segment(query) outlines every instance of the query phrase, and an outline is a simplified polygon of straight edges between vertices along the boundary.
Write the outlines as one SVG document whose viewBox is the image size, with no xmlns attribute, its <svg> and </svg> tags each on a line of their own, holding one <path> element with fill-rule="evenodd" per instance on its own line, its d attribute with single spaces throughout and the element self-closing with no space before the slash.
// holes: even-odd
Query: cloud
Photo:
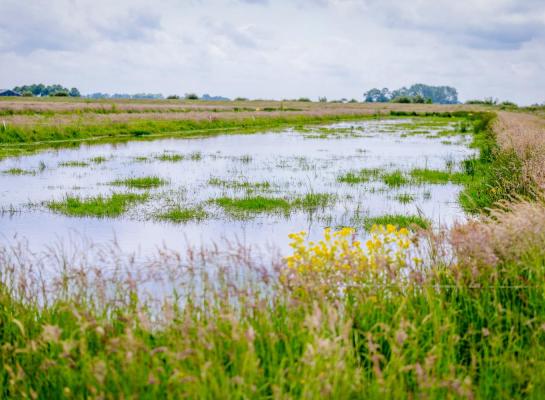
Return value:
<svg viewBox="0 0 545 400">
<path fill-rule="evenodd" d="M 35 0 L 28 2 L 1 0 L 0 5 L 0 87 L 11 87 L 32 82 L 57 83 L 79 87 L 83 93 L 101 91 L 114 92 L 215 93 L 233 97 L 280 98 L 294 97 L 361 98 L 363 92 L 373 87 L 401 87 L 417 82 L 458 87 L 461 98 L 491 96 L 526 103 L 545 101 L 545 2 L 541 0 L 462 0 L 458 1 L 332 0 L 159 0 L 153 3 L 146 0 Z"/>
<path fill-rule="evenodd" d="M 157 14 L 139 6 L 119 10 L 114 7 L 100 7 L 101 1 L 96 2 L 97 8 L 82 6 L 83 2 L 75 2 L 66 0 L 46 2 L 41 0 L 21 6 L 20 1 L 6 0 L 0 4 L 0 15 L 2 15 L 2 24 L 0 28 L 0 35 L 5 38 L 0 44 L 0 50 L 5 51 L 10 51 L 20 54 L 27 54 L 38 50 L 55 51 L 76 51 L 89 46 L 99 41 L 106 41 L 141 40 L 147 38 L 154 31 L 160 29 L 160 20 Z"/>
</svg>

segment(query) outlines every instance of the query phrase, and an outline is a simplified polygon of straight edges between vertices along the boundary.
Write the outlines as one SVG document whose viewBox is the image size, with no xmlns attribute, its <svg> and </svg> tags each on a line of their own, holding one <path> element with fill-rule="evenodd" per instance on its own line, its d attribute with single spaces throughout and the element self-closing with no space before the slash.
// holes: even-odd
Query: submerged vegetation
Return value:
<svg viewBox="0 0 545 400">
<path fill-rule="evenodd" d="M 200 221 L 206 219 L 208 215 L 205 210 L 200 207 L 186 208 L 179 206 L 175 206 L 177 207 L 172 208 L 165 212 L 157 214 L 157 218 L 160 220 L 169 221 L 171 222 L 182 223 L 190 221 Z"/>
<path fill-rule="evenodd" d="M 167 181 L 156 176 L 145 176 L 147 177 L 129 178 L 121 180 L 116 180 L 110 183 L 111 185 L 118 186 L 123 186 L 131 188 L 144 189 L 154 188 L 162 186 L 167 184 Z"/>
<path fill-rule="evenodd" d="M 86 216 L 99 217 L 116 217 L 124 213 L 131 204 L 147 200 L 148 194 L 115 193 L 110 196 L 100 196 L 83 198 L 75 196 L 67 196 L 61 201 L 53 201 L 46 203 L 46 206 L 53 211 L 61 213 L 66 215 L 80 217 Z"/>
<path fill-rule="evenodd" d="M 273 212 L 280 212 L 287 213 L 290 208 L 290 203 L 288 200 L 281 198 L 268 197 L 262 196 L 252 196 L 254 197 L 236 198 L 223 197 L 215 199 L 214 202 L 219 206 L 232 213 L 246 213 Z"/>
<path fill-rule="evenodd" d="M 364 228 L 369 231 L 376 225 L 391 225 L 397 228 L 416 228 L 425 229 L 430 227 L 431 225 L 430 221 L 418 215 L 391 214 L 387 214 L 381 216 L 369 217 L 364 220 Z"/>
<path fill-rule="evenodd" d="M 306 211 L 313 211 L 320 208 L 325 208 L 335 200 L 335 196 L 327 193 L 307 193 L 306 195 L 290 199 L 274 197 L 268 197 L 260 195 L 256 196 L 247 196 L 243 198 L 237 198 L 223 197 L 212 200 L 214 203 L 221 207 L 226 211 L 235 216 L 245 217 L 245 215 L 259 213 L 282 213 L 287 215 L 292 211 L 298 209 Z"/>
</svg>

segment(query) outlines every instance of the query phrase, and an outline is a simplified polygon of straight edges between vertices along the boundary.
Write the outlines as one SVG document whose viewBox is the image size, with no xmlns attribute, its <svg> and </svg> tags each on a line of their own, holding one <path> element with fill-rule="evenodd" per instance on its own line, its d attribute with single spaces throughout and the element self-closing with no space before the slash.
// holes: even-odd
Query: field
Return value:
<svg viewBox="0 0 545 400">
<path fill-rule="evenodd" d="M 253 101 L 236 102 L 168 101 L 86 101 L 79 99 L 0 99 L 0 398 L 318 398 L 349 399 L 540 398 L 545 391 L 545 124 L 541 109 L 506 109 L 498 106 L 332 103 Z"/>
</svg>

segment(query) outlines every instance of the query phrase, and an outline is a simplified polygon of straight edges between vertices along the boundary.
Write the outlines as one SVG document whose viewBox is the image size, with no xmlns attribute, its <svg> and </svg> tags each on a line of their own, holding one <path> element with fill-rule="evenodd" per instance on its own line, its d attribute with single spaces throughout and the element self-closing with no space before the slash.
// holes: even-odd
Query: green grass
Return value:
<svg viewBox="0 0 545 400">
<path fill-rule="evenodd" d="M 224 180 L 219 178 L 213 177 L 208 180 L 208 184 L 214 186 L 231 189 L 240 190 L 254 191 L 261 190 L 267 190 L 271 189 L 272 185 L 268 181 L 260 182 L 255 182 L 232 180 Z"/>
<path fill-rule="evenodd" d="M 365 218 L 364 223 L 364 229 L 369 230 L 374 225 L 386 225 L 390 224 L 395 226 L 398 228 L 412 228 L 416 227 L 420 228 L 425 229 L 430 227 L 430 221 L 420 216 L 416 215 L 390 214 L 374 217 L 369 217 Z"/>
<path fill-rule="evenodd" d="M 147 200 L 148 194 L 115 193 L 110 196 L 100 196 L 83 198 L 76 196 L 67 196 L 61 201 L 53 201 L 46 203 L 46 206 L 53 211 L 66 215 L 80 217 L 86 216 L 99 217 L 116 217 L 124 213 L 130 205 Z"/>
<path fill-rule="evenodd" d="M 464 180 L 464 190 L 460 193 L 459 201 L 466 212 L 477 213 L 485 212 L 499 202 L 515 198 L 532 200 L 536 200 L 536 195 L 539 191 L 534 182 L 525 179 L 522 162 L 513 150 L 503 150 L 498 147 L 492 127 L 495 117 L 492 112 L 476 115 L 472 121 L 473 140 L 470 146 L 479 150 L 479 157 L 472 157 L 463 161 L 463 173 L 469 177 Z"/>
<path fill-rule="evenodd" d="M 448 171 L 436 170 L 426 168 L 422 169 L 417 168 L 410 171 L 410 175 L 413 182 L 418 183 L 445 184 L 450 182 L 455 183 L 463 183 L 469 180 L 471 180 L 471 176 L 465 173 L 461 172 L 452 172 Z"/>
<path fill-rule="evenodd" d="M 201 221 L 207 218 L 208 214 L 203 209 L 199 207 L 187 208 L 177 206 L 163 213 L 157 214 L 157 219 L 171 222 L 182 223 L 192 221 Z"/>
<path fill-rule="evenodd" d="M 231 214 L 241 216 L 256 213 L 282 213 L 286 215 L 293 210 L 297 209 L 307 211 L 312 211 L 326 207 L 333 203 L 335 199 L 334 195 L 326 193 L 308 193 L 306 195 L 289 200 L 282 198 L 272 197 L 268 197 L 260 195 L 256 196 L 247 196 L 243 198 L 239 198 L 223 197 L 213 200 L 213 202 Z"/>
<path fill-rule="evenodd" d="M 197 151 L 198 152 L 194 152 L 189 155 L 190 160 L 195 161 L 199 161 L 203 159 L 202 153 Z"/>
<path fill-rule="evenodd" d="M 330 205 L 335 200 L 335 196 L 331 194 L 327 193 L 308 193 L 302 197 L 296 199 L 291 203 L 293 207 L 301 208 L 305 210 L 314 210 L 320 208 L 324 208 Z"/>
<path fill-rule="evenodd" d="M 353 184 L 365 183 L 373 179 L 377 179 L 380 175 L 381 171 L 380 169 L 362 169 L 356 172 L 348 172 L 341 176 L 337 177 L 337 181 L 342 183 Z"/>
<path fill-rule="evenodd" d="M 26 170 L 18 168 L 13 168 L 9 169 L 2 171 L 2 173 L 12 175 L 35 175 L 35 171 L 30 170 Z"/>
<path fill-rule="evenodd" d="M 111 185 L 118 186 L 123 186 L 131 188 L 143 189 L 147 189 L 154 188 L 166 185 L 169 182 L 156 176 L 145 176 L 147 177 L 129 178 L 121 180 L 116 180 L 110 183 Z"/>
<path fill-rule="evenodd" d="M 182 275 L 188 281 L 169 280 L 169 301 L 155 307 L 141 294 L 166 261 L 154 262 L 143 282 L 131 277 L 130 282 L 97 275 L 61 257 L 53 270 L 68 271 L 55 276 L 59 284 L 44 302 L 39 288 L 22 284 L 32 279 L 13 279 L 14 268 L 4 268 L 0 286 L 1 398 L 90 398 L 92 393 L 107 398 L 269 399 L 274 398 L 305 399 L 540 399 L 545 391 L 545 292 L 545 247 L 541 241 L 533 250 L 521 253 L 521 260 L 503 259 L 495 266 L 486 265 L 476 268 L 459 260 L 456 265 L 426 264 L 412 275 L 400 264 L 384 261 L 366 275 L 349 269 L 350 265 L 335 257 L 326 267 L 337 272 L 330 275 L 319 271 L 300 280 L 284 274 L 280 280 L 266 273 L 252 281 L 261 264 L 253 264 L 244 253 L 215 256 L 213 252 L 196 254 L 202 270 L 181 269 L 178 258 L 166 258 L 173 265 L 172 276 Z M 113 257 L 91 262 L 93 266 L 118 265 L 123 259 Z M 122 265 L 133 272 L 135 265 Z M 205 290 L 195 290 L 198 281 Z M 191 280 L 203 275 L 202 281 Z"/>
<path fill-rule="evenodd" d="M 107 161 L 107 158 L 102 156 L 98 156 L 90 159 L 90 161 L 96 164 L 101 164 Z"/>
<path fill-rule="evenodd" d="M 173 154 L 165 153 L 155 157 L 156 160 L 167 162 L 178 162 L 184 160 L 184 155 L 178 154 Z"/>
<path fill-rule="evenodd" d="M 65 161 L 67 162 L 63 162 L 59 163 L 59 166 L 64 167 L 86 167 L 90 165 L 86 162 L 82 161 Z"/>
<path fill-rule="evenodd" d="M 229 212 L 239 213 L 243 212 L 252 213 L 260 213 L 281 212 L 286 213 L 290 210 L 291 206 L 290 202 L 288 200 L 281 198 L 268 197 L 262 196 L 251 196 L 253 197 L 239 198 L 235 198 L 223 197 L 215 199 L 214 203 Z"/>
<path fill-rule="evenodd" d="M 395 188 L 400 187 L 409 183 L 409 179 L 407 179 L 402 171 L 398 170 L 388 173 L 384 173 L 381 178 L 383 182 L 383 183 L 392 188 Z"/>
<path fill-rule="evenodd" d="M 403 204 L 407 204 L 412 203 L 415 199 L 415 198 L 412 194 L 406 193 L 396 194 L 395 198 L 397 201 Z"/>
</svg>

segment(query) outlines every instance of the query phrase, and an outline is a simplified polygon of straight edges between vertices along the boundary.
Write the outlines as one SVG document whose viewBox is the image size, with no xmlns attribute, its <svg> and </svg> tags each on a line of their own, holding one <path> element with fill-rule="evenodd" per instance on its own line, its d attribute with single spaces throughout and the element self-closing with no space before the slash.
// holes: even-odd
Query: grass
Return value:
<svg viewBox="0 0 545 400">
<path fill-rule="evenodd" d="M 374 217 L 369 217 L 365 218 L 364 223 L 364 228 L 369 231 L 373 225 L 392 225 L 398 228 L 416 228 L 426 229 L 430 227 L 430 221 L 420 216 L 416 215 L 392 214 L 388 214 L 380 216 Z"/>
<path fill-rule="evenodd" d="M 319 208 L 324 208 L 331 204 L 335 199 L 334 195 L 326 193 L 307 193 L 306 195 L 289 200 L 283 198 L 260 196 L 249 196 L 242 198 L 238 198 L 222 197 L 214 200 L 214 203 L 221 207 L 232 214 L 241 215 L 256 213 L 279 213 L 287 214 L 291 211 L 297 209 L 308 211 L 313 211 Z"/>
<path fill-rule="evenodd" d="M 129 188 L 146 189 L 154 188 L 166 185 L 169 182 L 156 176 L 145 176 L 147 177 L 129 178 L 121 180 L 116 180 L 110 183 L 111 185 L 118 186 L 124 186 Z"/>
<path fill-rule="evenodd" d="M 231 213 L 260 213 L 281 212 L 286 213 L 290 210 L 291 206 L 289 201 L 282 198 L 278 198 L 261 196 L 251 196 L 253 197 L 239 198 L 240 199 L 235 198 L 223 197 L 215 199 L 214 203 Z"/>
<path fill-rule="evenodd" d="M 201 207 L 186 208 L 179 206 L 177 206 L 163 213 L 157 214 L 157 219 L 171 222 L 182 223 L 192 221 L 201 221 L 207 218 L 208 214 Z"/>
<path fill-rule="evenodd" d="M 83 198 L 76 196 L 67 196 L 61 201 L 52 201 L 45 204 L 50 210 L 70 216 L 82 217 L 86 216 L 99 217 L 116 217 L 121 215 L 127 210 L 130 205 L 147 200 L 148 194 L 115 193 L 110 196 L 100 196 Z"/>
<path fill-rule="evenodd" d="M 272 186 L 269 181 L 259 182 L 255 182 L 232 180 L 224 180 L 219 178 L 213 177 L 208 180 L 208 184 L 214 186 L 231 189 L 240 190 L 254 191 L 259 190 L 269 190 Z"/>
<path fill-rule="evenodd" d="M 348 172 L 338 177 L 337 181 L 342 183 L 353 184 L 365 183 L 373 179 L 377 179 L 380 175 L 381 171 L 380 169 L 362 169 L 356 172 Z"/>
<path fill-rule="evenodd" d="M 12 175 L 34 175 L 35 173 L 35 171 L 30 170 L 26 170 L 18 168 L 12 168 L 10 169 L 9 169 L 2 171 L 2 173 Z"/>
<path fill-rule="evenodd" d="M 396 194 L 395 198 L 397 201 L 403 204 L 407 204 L 412 203 L 415 199 L 416 198 L 412 195 L 408 193 L 406 193 Z"/>
<path fill-rule="evenodd" d="M 430 169 L 426 168 L 422 169 L 417 168 L 410 171 L 410 175 L 413 182 L 418 183 L 443 184 L 451 182 L 454 183 L 463 183 L 471 179 L 471 176 L 466 173 L 460 172 L 454 172 Z"/>
<path fill-rule="evenodd" d="M 184 160 L 184 155 L 178 154 L 173 154 L 165 153 L 155 157 L 156 160 L 167 162 L 178 162 Z"/>
<path fill-rule="evenodd" d="M 399 231 L 377 234 L 367 243 L 352 242 L 352 231 L 327 233 L 319 243 L 308 243 L 302 234 L 292 236 L 292 253 L 282 261 L 268 263 L 261 258 L 252 258 L 248 248 L 180 253 L 160 251 L 156 259 L 143 261 L 98 249 L 68 255 L 55 248 L 47 255 L 17 246 L 0 246 L 0 398 L 95 398 L 384 399 L 540 399 L 545 391 L 545 204 L 539 202 L 522 204 L 523 214 L 495 212 L 491 217 L 449 231 L 408 236 Z M 487 122 L 475 137 L 480 157 L 466 160 L 463 173 L 473 178 L 463 182 L 467 197 L 478 201 L 474 209 L 528 190 L 523 161 L 513 152 L 496 147 Z M 409 227 L 430 225 L 417 216 L 389 215 L 366 219 L 367 225 L 375 223 Z M 273 198 L 251 199 L 241 209 L 263 209 L 290 206 L 296 202 Z M 422 242 L 423 259 L 402 248 Z M 151 300 L 146 295 L 152 287 L 165 297 Z M 446 179 L 426 171 L 425 179 Z M 322 204 L 317 196 L 307 202 L 314 206 Z M 444 237 L 448 237 L 448 254 L 444 255 Z M 230 207 L 240 200 L 225 199 Z"/>
<path fill-rule="evenodd" d="M 96 164 L 101 164 L 107 161 L 107 158 L 102 156 L 98 156 L 90 159 L 90 161 Z"/>
<path fill-rule="evenodd" d="M 302 197 L 296 199 L 292 202 L 292 206 L 306 210 L 314 210 L 320 208 L 324 208 L 328 206 L 335 200 L 335 196 L 331 194 L 327 193 L 308 193 Z"/>
<path fill-rule="evenodd" d="M 0 260 L 3 270 L 0 287 L 0 356 L 2 360 L 0 396 L 4 398 L 86 398 L 93 394 L 106 398 L 243 398 L 420 399 L 509 399 L 540 398 L 545 389 L 545 347 L 544 242 L 534 242 L 534 250 L 521 252 L 522 259 L 505 257 L 495 264 L 476 268 L 464 257 L 454 265 L 425 261 L 420 269 L 403 263 L 406 253 L 398 251 L 390 260 L 379 257 L 386 241 L 380 234 L 372 246 L 375 257 L 366 257 L 344 236 L 317 246 L 298 241 L 291 255 L 292 267 L 282 266 L 277 275 L 261 272 L 261 262 L 254 262 L 243 252 L 197 254 L 195 261 L 180 269 L 180 255 L 164 252 L 147 267 L 114 255 L 76 259 L 56 257 L 57 285 L 43 301 L 44 292 L 30 284 L 39 273 L 4 266 L 33 261 L 31 254 L 3 251 Z M 139 293 L 153 284 L 182 273 L 182 285 L 169 278 L 173 296 L 155 306 Z M 104 276 L 92 269 L 122 264 L 132 278 Z M 129 273 L 141 270 L 142 280 Z"/>
<path fill-rule="evenodd" d="M 386 173 L 384 173 L 381 178 L 384 184 L 386 184 L 388 187 L 395 188 L 405 185 L 409 183 L 409 181 L 405 176 L 403 172 L 399 170 L 397 170 L 392 172 Z"/>
<path fill-rule="evenodd" d="M 65 161 L 67 162 L 63 162 L 59 163 L 59 166 L 64 167 L 86 167 L 90 165 L 86 162 L 82 161 Z"/>
</svg>

